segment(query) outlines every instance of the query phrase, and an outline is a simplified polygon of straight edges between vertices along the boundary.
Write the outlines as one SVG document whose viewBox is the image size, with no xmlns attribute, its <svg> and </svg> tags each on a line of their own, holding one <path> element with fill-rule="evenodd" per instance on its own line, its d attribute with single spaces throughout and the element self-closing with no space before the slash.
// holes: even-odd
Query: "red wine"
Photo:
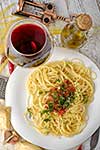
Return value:
<svg viewBox="0 0 100 150">
<path fill-rule="evenodd" d="M 11 40 L 13 45 L 16 50 L 23 54 L 32 54 L 36 53 L 41 50 L 45 43 L 45 41 L 46 39 L 44 30 L 40 27 L 36 25 L 32 24 L 24 24 L 22 25 L 21 25 L 15 28 L 12 33 L 11 36 Z"/>
</svg>

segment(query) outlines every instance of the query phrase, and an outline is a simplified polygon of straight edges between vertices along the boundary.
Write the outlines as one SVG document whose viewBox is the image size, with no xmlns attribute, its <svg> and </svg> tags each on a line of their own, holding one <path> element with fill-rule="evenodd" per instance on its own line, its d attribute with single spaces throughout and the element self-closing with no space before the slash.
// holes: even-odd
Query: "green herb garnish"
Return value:
<svg viewBox="0 0 100 150">
<path fill-rule="evenodd" d="M 67 109 L 70 105 L 69 102 L 66 101 L 64 104 L 64 105 Z"/>
<path fill-rule="evenodd" d="M 53 103 L 51 102 L 49 102 L 48 105 L 49 108 L 48 108 L 51 113 L 53 110 Z"/>
<path fill-rule="evenodd" d="M 41 110 L 41 115 L 45 114 L 46 113 L 52 112 L 53 110 L 53 103 L 49 102 L 48 105 L 48 109 L 46 109 L 42 111 Z"/>
<path fill-rule="evenodd" d="M 58 79 L 54 82 L 60 82 L 62 80 Z"/>
<path fill-rule="evenodd" d="M 53 92 L 55 93 L 52 93 L 53 98 L 56 99 L 58 98 L 58 96 L 57 92 Z"/>
<path fill-rule="evenodd" d="M 42 111 L 41 110 L 41 115 L 42 115 L 49 112 L 49 110 L 47 109 Z"/>
<path fill-rule="evenodd" d="M 64 85 L 63 85 L 59 88 L 63 91 L 65 90 L 65 89 Z"/>
<path fill-rule="evenodd" d="M 62 105 L 65 103 L 65 98 L 62 96 L 60 96 L 59 99 L 59 104 Z"/>
</svg>

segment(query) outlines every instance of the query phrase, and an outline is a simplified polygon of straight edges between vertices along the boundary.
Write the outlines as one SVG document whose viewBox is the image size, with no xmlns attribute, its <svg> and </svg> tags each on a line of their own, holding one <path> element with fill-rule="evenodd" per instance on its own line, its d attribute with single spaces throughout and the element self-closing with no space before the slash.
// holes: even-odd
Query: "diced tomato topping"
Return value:
<svg viewBox="0 0 100 150">
<path fill-rule="evenodd" d="M 68 90 L 71 92 L 75 92 L 75 90 L 74 86 L 70 86 Z"/>
<path fill-rule="evenodd" d="M 48 105 L 46 104 L 45 103 L 45 108 L 48 109 Z"/>
<path fill-rule="evenodd" d="M 59 98 L 61 96 L 63 95 L 60 93 L 58 93 Z"/>
<path fill-rule="evenodd" d="M 58 107 L 58 103 L 54 104 L 54 106 L 55 111 Z"/>
<path fill-rule="evenodd" d="M 65 81 L 64 79 L 64 83 L 70 84 L 71 82 L 70 81 L 66 79 Z"/>
<path fill-rule="evenodd" d="M 58 89 L 54 87 L 52 88 L 51 89 L 51 90 L 49 91 L 54 92 Z"/>
<path fill-rule="evenodd" d="M 55 112 L 57 113 L 58 112 L 55 108 L 54 111 Z"/>
<path fill-rule="evenodd" d="M 67 91 L 65 91 L 64 95 L 67 96 L 69 95 L 69 92 Z"/>
<path fill-rule="evenodd" d="M 62 116 L 65 112 L 65 109 L 62 109 L 58 111 L 58 114 Z"/>
<path fill-rule="evenodd" d="M 50 95 L 48 98 L 49 101 L 53 101 L 54 100 L 52 96 Z"/>
</svg>

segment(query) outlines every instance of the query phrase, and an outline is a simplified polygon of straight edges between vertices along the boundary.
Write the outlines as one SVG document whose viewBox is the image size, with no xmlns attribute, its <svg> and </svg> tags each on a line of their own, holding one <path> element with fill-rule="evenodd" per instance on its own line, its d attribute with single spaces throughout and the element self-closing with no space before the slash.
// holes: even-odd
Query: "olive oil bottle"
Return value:
<svg viewBox="0 0 100 150">
<path fill-rule="evenodd" d="M 92 26 L 92 21 L 91 17 L 87 14 L 81 14 L 79 15 L 75 18 L 68 24 L 64 27 L 61 33 L 61 38 L 62 46 L 65 47 L 73 48 L 73 49 L 81 47 L 87 39 L 88 37 L 88 32 L 89 30 Z"/>
</svg>

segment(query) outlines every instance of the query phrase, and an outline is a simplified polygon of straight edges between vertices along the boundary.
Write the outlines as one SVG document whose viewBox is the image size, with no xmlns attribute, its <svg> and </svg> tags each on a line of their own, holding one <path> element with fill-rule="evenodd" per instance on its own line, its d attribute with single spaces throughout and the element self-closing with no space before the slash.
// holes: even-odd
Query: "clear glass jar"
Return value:
<svg viewBox="0 0 100 150">
<path fill-rule="evenodd" d="M 88 37 L 88 32 L 92 25 L 92 21 L 90 16 L 86 14 L 82 14 L 78 16 L 79 17 L 74 18 L 74 20 L 69 23 L 71 24 L 67 24 L 63 29 L 61 33 L 61 38 L 62 46 L 65 47 L 73 48 L 73 49 L 81 47 L 87 39 Z"/>
</svg>

